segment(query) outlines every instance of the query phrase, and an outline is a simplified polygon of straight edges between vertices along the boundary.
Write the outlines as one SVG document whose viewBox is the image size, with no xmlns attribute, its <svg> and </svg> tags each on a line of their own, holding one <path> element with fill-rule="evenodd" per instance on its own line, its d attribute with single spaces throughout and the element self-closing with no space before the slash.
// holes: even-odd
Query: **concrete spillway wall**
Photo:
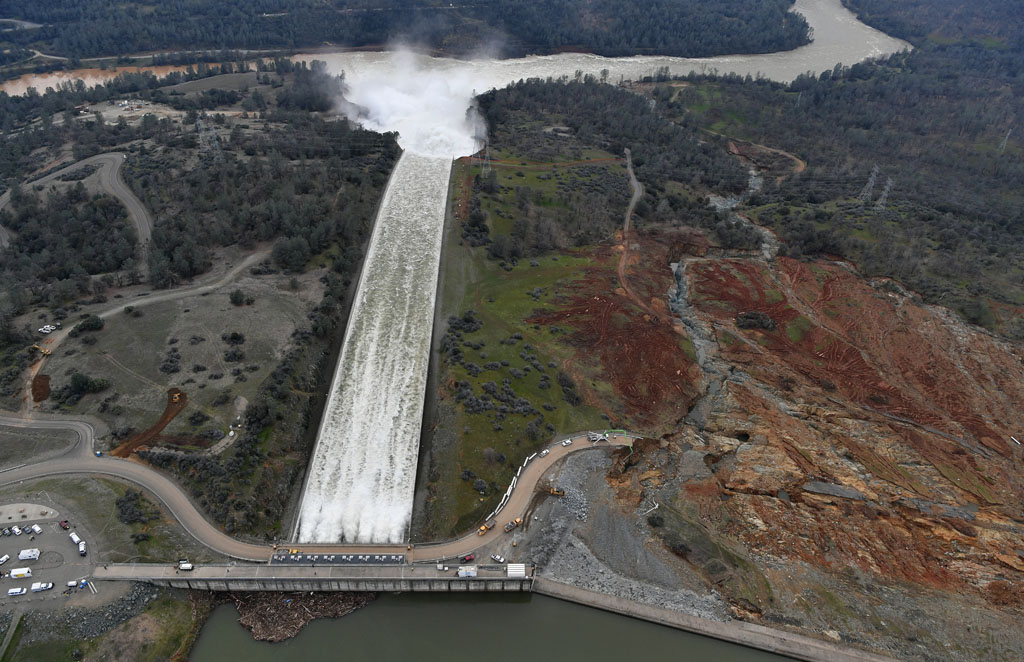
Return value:
<svg viewBox="0 0 1024 662">
<path fill-rule="evenodd" d="M 504 566 L 479 566 L 475 577 L 456 577 L 457 566 L 444 566 L 441 570 L 432 565 L 296 565 L 292 564 L 234 565 L 197 565 L 193 571 L 180 571 L 172 564 L 108 564 L 95 568 L 93 580 L 120 581 L 140 581 L 168 587 L 218 591 L 310 591 L 397 592 L 406 591 L 429 592 L 527 592 L 533 589 L 533 569 L 527 565 L 527 577 L 508 577 Z"/>
<path fill-rule="evenodd" d="M 291 579 L 283 580 L 234 578 L 222 580 L 182 578 L 169 579 L 161 577 L 148 579 L 138 578 L 133 581 L 146 581 L 152 584 L 176 588 L 217 591 L 333 591 L 366 592 L 526 592 L 532 591 L 532 579 L 487 579 L 483 578 L 413 579 L 344 580 L 336 579 Z"/>
</svg>

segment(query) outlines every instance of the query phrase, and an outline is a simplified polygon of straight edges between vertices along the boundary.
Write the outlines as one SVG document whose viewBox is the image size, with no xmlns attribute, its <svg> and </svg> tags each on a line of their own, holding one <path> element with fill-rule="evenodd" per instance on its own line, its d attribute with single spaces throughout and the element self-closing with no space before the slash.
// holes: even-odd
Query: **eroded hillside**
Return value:
<svg viewBox="0 0 1024 662">
<path fill-rule="evenodd" d="M 704 415 L 619 462 L 608 476 L 623 505 L 636 506 L 645 501 L 664 504 L 650 530 L 724 595 L 737 615 L 756 620 L 793 619 L 792 607 L 774 599 L 802 583 L 807 567 L 836 578 L 854 571 L 881 583 L 937 590 L 1004 610 L 1022 607 L 1024 568 L 1021 461 L 1024 449 L 1010 438 L 1024 429 L 1024 368 L 1020 348 L 963 321 L 944 308 L 925 305 L 892 280 L 866 281 L 846 262 L 680 255 L 678 293 L 685 295 L 692 334 L 707 334 L 705 377 L 719 373 L 720 389 L 704 394 Z M 664 261 L 637 259 L 628 277 L 643 270 L 668 270 Z M 730 563 L 715 547 L 729 550 L 740 558 Z M 770 589 L 755 591 L 758 572 Z"/>
</svg>

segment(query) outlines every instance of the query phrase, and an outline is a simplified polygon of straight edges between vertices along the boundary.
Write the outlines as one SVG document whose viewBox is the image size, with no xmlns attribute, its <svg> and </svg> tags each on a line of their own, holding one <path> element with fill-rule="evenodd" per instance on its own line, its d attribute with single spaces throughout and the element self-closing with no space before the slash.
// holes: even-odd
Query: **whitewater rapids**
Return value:
<svg viewBox="0 0 1024 662">
<path fill-rule="evenodd" d="M 320 429 L 301 507 L 297 539 L 301 542 L 400 542 L 405 539 L 411 512 L 424 399 L 447 193 L 451 164 L 450 157 L 422 156 L 406 150 L 392 173 L 376 222 Z"/>
</svg>

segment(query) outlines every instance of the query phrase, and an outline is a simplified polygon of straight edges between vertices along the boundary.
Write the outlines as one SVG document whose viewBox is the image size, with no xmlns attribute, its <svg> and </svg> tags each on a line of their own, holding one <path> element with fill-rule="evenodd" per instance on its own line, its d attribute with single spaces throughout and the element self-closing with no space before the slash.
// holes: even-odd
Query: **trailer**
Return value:
<svg viewBox="0 0 1024 662">
<path fill-rule="evenodd" d="M 30 549 L 25 549 L 20 551 L 18 556 L 19 560 L 23 561 L 28 560 L 38 560 L 40 555 L 40 550 L 35 548 Z"/>
<path fill-rule="evenodd" d="M 31 568 L 16 568 L 11 570 L 10 576 L 13 579 L 32 578 L 32 573 Z"/>
</svg>

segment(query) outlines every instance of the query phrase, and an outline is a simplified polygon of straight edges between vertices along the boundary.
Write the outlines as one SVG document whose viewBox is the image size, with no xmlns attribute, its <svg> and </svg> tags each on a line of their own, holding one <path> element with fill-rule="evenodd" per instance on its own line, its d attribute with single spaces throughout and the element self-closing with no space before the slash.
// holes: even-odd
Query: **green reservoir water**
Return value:
<svg viewBox="0 0 1024 662">
<path fill-rule="evenodd" d="M 340 619 L 314 621 L 290 641 L 273 644 L 258 642 L 237 622 L 238 612 L 228 604 L 216 609 L 204 627 L 191 656 L 191 662 L 224 662 L 238 659 L 247 662 L 331 661 L 342 660 L 346 662 L 402 660 L 468 662 L 586 662 L 647 660 L 753 662 L 782 661 L 786 658 L 614 614 L 541 596 L 421 594 L 382 594 L 372 605 Z"/>
</svg>

